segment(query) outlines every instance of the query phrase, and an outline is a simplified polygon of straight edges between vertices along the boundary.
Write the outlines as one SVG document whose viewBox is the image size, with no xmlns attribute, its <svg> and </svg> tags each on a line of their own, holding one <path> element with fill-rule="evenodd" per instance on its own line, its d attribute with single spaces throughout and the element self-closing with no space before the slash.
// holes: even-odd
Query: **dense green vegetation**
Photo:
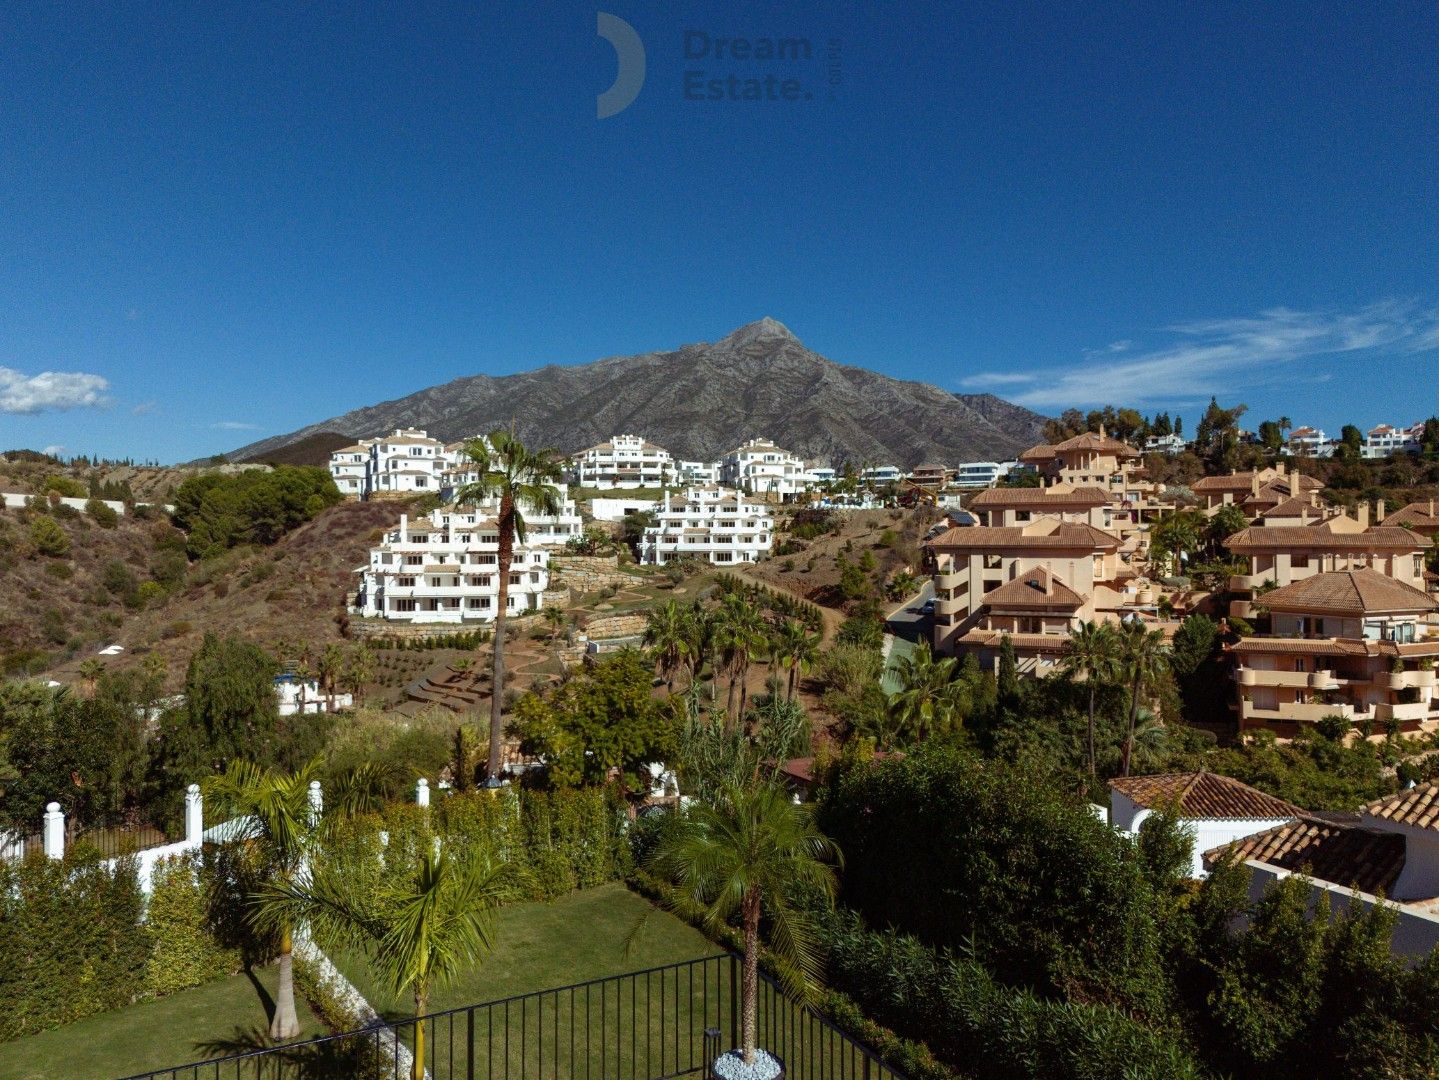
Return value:
<svg viewBox="0 0 1439 1080">
<path fill-rule="evenodd" d="M 343 499 L 326 468 L 282 465 L 271 469 L 247 469 L 232 473 L 210 472 L 191 477 L 181 484 L 175 495 L 173 521 L 187 533 L 187 548 L 192 558 L 208 557 L 242 544 L 268 545 Z"/>
</svg>

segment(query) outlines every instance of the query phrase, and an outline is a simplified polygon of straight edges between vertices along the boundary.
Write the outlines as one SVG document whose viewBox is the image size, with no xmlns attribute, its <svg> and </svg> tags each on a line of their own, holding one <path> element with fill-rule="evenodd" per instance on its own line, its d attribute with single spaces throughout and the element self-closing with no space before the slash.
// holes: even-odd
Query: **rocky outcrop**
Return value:
<svg viewBox="0 0 1439 1080">
<path fill-rule="evenodd" d="M 551 366 L 509 376 L 472 375 L 389 402 L 364 408 L 234 451 L 232 459 L 270 459 L 285 447 L 322 434 L 369 438 L 401 427 L 421 427 L 448 442 L 514 422 L 524 441 L 572 453 L 622 431 L 642 434 L 683 459 L 712 460 L 748 438 L 762 435 L 803 456 L 827 461 L 911 466 L 976 459 L 1002 460 L 1040 441 L 1043 417 L 990 395 L 958 395 L 929 384 L 899 380 L 866 369 L 838 364 L 809 350 L 781 323 L 765 317 L 715 342 L 688 345 L 675 350 L 611 358 L 577 366 Z"/>
</svg>

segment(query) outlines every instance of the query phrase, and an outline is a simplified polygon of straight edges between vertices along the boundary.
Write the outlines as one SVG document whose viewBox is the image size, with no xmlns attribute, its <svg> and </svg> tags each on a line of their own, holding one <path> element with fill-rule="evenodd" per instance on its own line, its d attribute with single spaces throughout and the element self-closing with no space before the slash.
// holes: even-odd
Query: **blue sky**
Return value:
<svg viewBox="0 0 1439 1080">
<path fill-rule="evenodd" d="M 884 4 L 645 4 L 600 0 L 635 29 L 646 50 L 646 81 L 628 109 L 599 121 L 594 98 L 615 79 L 616 59 L 589 5 L 74 4 L 11 7 L 0 47 L 0 445 L 186 460 L 470 373 L 500 373 L 716 339 L 742 323 L 771 314 L 828 357 L 960 391 L 989 390 L 1047 412 L 1111 402 L 1194 415 L 1211 394 L 1320 426 L 1405 422 L 1439 411 L 1439 199 L 1439 34 L 1431 5 Z M 710 79 L 795 78 L 800 101 L 686 100 L 686 71 Z M 807 39 L 811 60 L 762 61 L 713 56 L 715 39 Z"/>
</svg>

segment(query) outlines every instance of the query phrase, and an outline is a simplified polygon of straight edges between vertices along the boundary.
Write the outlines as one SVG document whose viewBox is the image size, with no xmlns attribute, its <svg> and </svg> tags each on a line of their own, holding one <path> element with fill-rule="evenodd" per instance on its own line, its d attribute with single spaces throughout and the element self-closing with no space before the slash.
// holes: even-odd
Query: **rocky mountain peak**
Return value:
<svg viewBox="0 0 1439 1080">
<path fill-rule="evenodd" d="M 782 323 L 768 316 L 740 327 L 716 343 L 716 347 L 726 348 L 735 350 L 761 343 L 789 342 L 798 345 L 802 345 L 798 338 Z"/>
</svg>

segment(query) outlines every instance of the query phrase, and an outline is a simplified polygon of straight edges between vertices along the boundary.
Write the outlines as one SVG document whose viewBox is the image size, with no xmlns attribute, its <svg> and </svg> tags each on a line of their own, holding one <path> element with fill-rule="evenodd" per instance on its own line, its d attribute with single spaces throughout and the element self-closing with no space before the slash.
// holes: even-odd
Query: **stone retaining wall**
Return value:
<svg viewBox="0 0 1439 1080">
<path fill-rule="evenodd" d="M 460 624 L 432 623 L 416 623 L 378 619 L 363 619 L 352 616 L 348 624 L 348 636 L 355 640 L 364 640 L 389 638 L 416 640 L 493 629 L 490 622 L 475 622 Z M 506 625 L 514 625 L 519 621 L 519 617 L 511 616 Z"/>
<path fill-rule="evenodd" d="M 649 622 L 644 614 L 622 614 L 620 615 L 591 617 L 585 626 L 584 633 L 589 640 L 599 640 L 637 636 L 643 636 Z"/>
<path fill-rule="evenodd" d="M 617 556 L 596 556 L 556 555 L 551 557 L 549 566 L 552 578 L 557 578 L 556 585 L 570 590 L 572 595 L 597 591 L 608 586 L 623 587 L 634 583 L 634 577 L 619 570 Z"/>
</svg>

